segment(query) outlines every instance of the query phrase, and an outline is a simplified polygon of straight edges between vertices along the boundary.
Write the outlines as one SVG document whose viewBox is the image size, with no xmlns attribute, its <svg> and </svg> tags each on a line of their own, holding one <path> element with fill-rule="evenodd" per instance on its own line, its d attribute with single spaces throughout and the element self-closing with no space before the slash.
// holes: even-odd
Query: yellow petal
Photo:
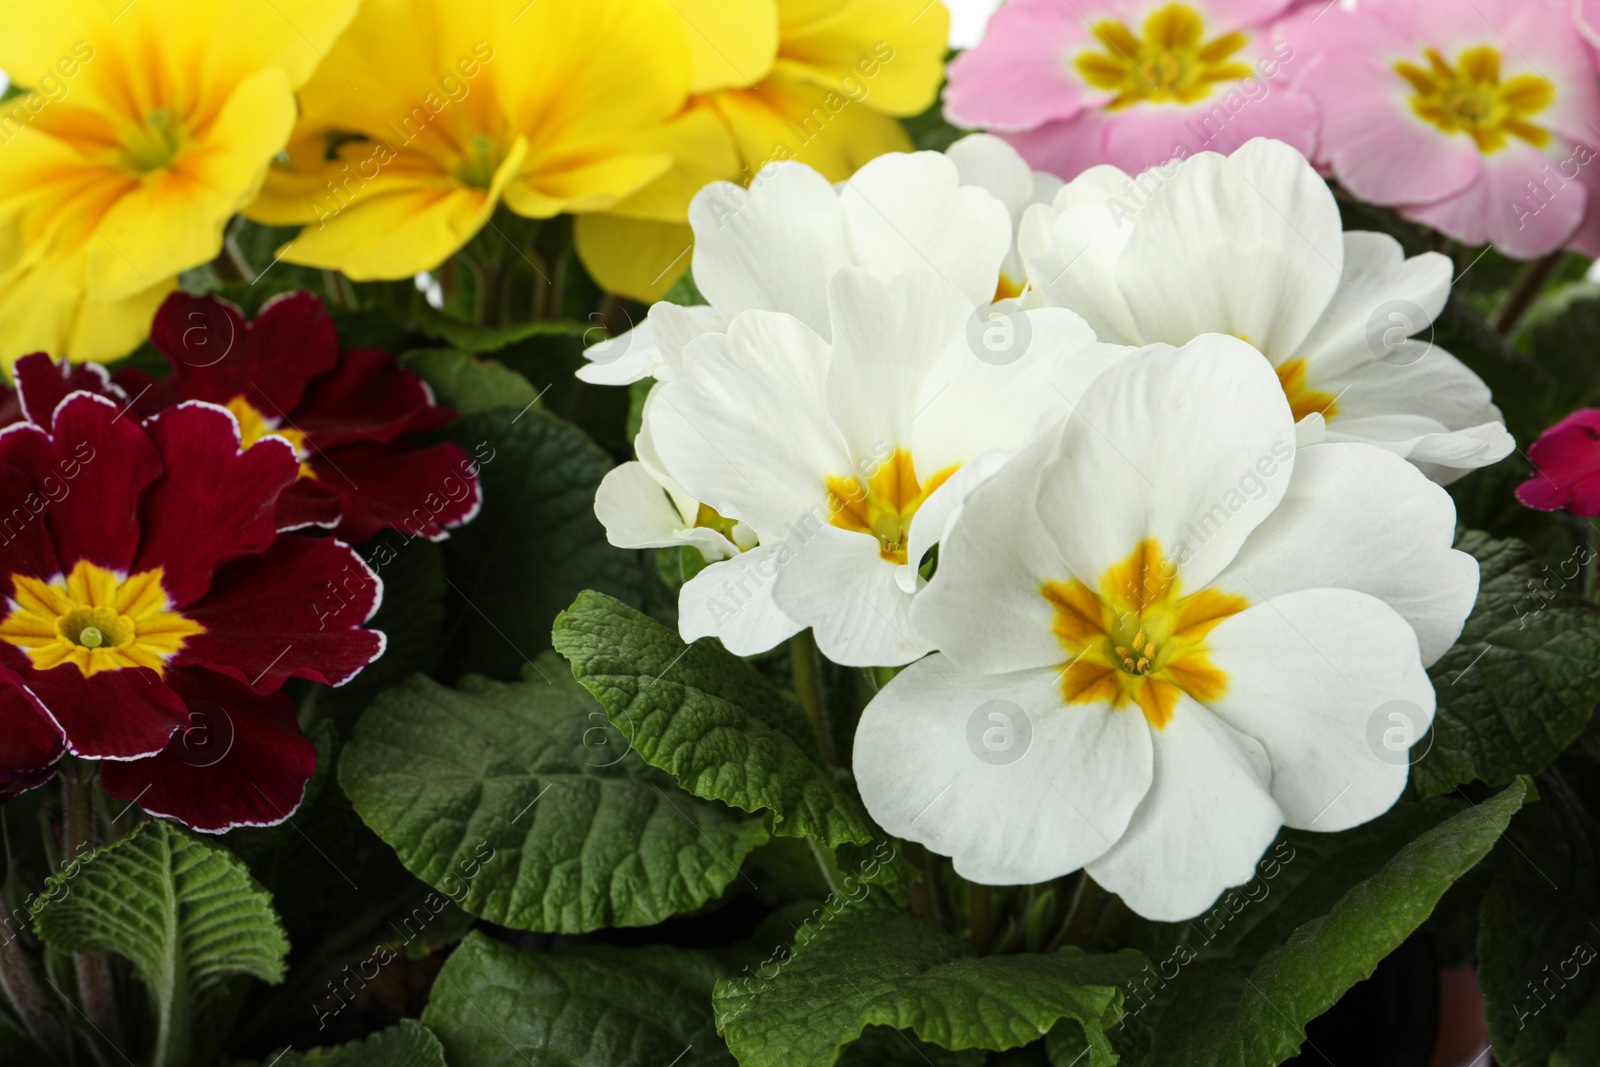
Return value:
<svg viewBox="0 0 1600 1067">
<path fill-rule="evenodd" d="M 895 120 L 828 90 L 774 76 L 756 89 L 722 92 L 711 100 L 731 129 L 746 166 L 752 175 L 768 162 L 795 158 L 811 166 L 831 181 L 846 180 L 868 161 L 888 152 L 912 150 L 911 140 Z"/>
<path fill-rule="evenodd" d="M 898 116 L 917 115 L 933 104 L 943 73 L 950 15 L 942 3 L 917 0 L 780 0 L 780 46 L 774 72 L 862 100 L 875 111 Z"/>
<path fill-rule="evenodd" d="M 244 80 L 228 100 L 212 128 L 177 158 L 171 167 L 149 173 L 142 184 L 112 207 L 98 226 L 103 242 L 92 246 L 88 284 L 100 299 L 119 298 L 150 287 L 160 280 L 213 258 L 221 248 L 223 229 L 231 216 L 255 197 L 269 162 L 286 140 L 293 125 L 295 106 L 285 73 L 269 67 Z"/>
<path fill-rule="evenodd" d="M 585 214 L 575 220 L 576 247 L 583 264 L 595 281 L 605 290 L 649 303 L 658 300 L 690 264 L 694 235 L 687 224 L 624 218 L 607 214 Z"/>
<path fill-rule="evenodd" d="M 693 69 L 690 91 L 702 93 L 719 89 L 750 87 L 767 76 L 777 55 L 779 36 L 777 4 L 772 0 L 675 0 L 675 6 L 684 23 Z"/>
<path fill-rule="evenodd" d="M 527 150 L 526 140 L 516 140 L 488 190 L 471 189 L 441 170 L 431 183 L 395 188 L 356 202 L 321 227 L 309 226 L 280 251 L 285 261 L 328 269 L 339 269 L 354 280 L 401 279 L 435 267 L 461 247 L 487 223 L 513 175 L 521 167 Z"/>
<path fill-rule="evenodd" d="M 46 4 L 32 0 L 0 0 L 0 26 L 4 26 L 4 33 L 0 35 L 0 69 L 6 70 L 16 85 L 31 88 L 38 87 L 46 73 L 55 72 L 58 77 L 65 77 L 65 71 L 95 51 L 89 40 L 104 40 L 103 28 L 109 24 L 109 18 L 93 0 L 54 0 Z M 56 63 L 63 59 L 68 60 L 67 68 L 57 68 Z M 74 45 L 81 41 L 87 46 L 74 51 Z"/>
<path fill-rule="evenodd" d="M 741 163 L 729 129 L 710 106 L 700 103 L 677 119 L 641 137 L 638 144 L 639 149 L 666 152 L 674 159 L 671 168 L 640 191 L 615 205 L 609 213 L 623 216 L 669 222 L 686 222 L 688 205 L 696 193 L 709 183 L 720 180 L 741 180 Z"/>
<path fill-rule="evenodd" d="M 608 209 L 652 183 L 671 169 L 674 159 L 664 152 L 619 154 L 588 161 L 562 160 L 538 160 L 507 187 L 505 197 L 508 206 L 517 213 L 532 218 L 546 218 L 563 213 L 577 214 Z"/>
</svg>

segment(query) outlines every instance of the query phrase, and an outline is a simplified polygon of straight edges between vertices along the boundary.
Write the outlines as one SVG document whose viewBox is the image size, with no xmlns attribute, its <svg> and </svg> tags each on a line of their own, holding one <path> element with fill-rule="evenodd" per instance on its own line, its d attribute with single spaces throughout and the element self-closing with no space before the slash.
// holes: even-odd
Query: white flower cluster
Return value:
<svg viewBox="0 0 1600 1067">
<path fill-rule="evenodd" d="M 1145 917 L 1171 921 L 1201 913 L 1225 888 L 1245 882 L 1280 828 L 1339 831 L 1386 812 L 1407 782 L 1407 751 L 1391 743 L 1397 721 L 1408 744 L 1428 729 L 1436 700 L 1425 669 L 1454 643 L 1477 595 L 1477 564 L 1452 548 L 1456 510 L 1439 483 L 1502 458 L 1514 447 L 1482 381 L 1426 337 L 1450 290 L 1451 261 L 1435 253 L 1409 258 L 1386 235 L 1344 231 L 1328 186 L 1292 147 L 1257 139 L 1228 157 L 1208 153 L 1136 178 L 1102 166 L 1065 185 L 1034 173 L 1000 140 L 978 134 L 941 153 L 882 156 L 836 187 L 799 163 L 772 164 L 746 189 L 724 184 L 703 190 L 693 205 L 694 276 L 708 306 L 657 305 L 635 333 L 593 349 L 584 379 L 619 384 L 653 376 L 636 455 L 605 480 L 595 505 L 613 543 L 627 547 L 696 546 L 709 564 L 681 589 L 681 632 L 688 641 L 713 634 L 739 655 L 765 651 L 808 626 L 826 656 L 846 666 L 908 666 L 869 704 L 858 727 L 852 764 L 865 803 L 885 830 L 949 856 L 963 877 L 989 884 L 1036 883 L 1082 868 Z"/>
</svg>

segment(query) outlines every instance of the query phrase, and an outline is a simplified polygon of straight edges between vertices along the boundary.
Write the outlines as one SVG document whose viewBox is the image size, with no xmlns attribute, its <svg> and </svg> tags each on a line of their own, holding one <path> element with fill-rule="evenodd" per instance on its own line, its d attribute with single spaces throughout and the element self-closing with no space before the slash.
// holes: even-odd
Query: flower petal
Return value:
<svg viewBox="0 0 1600 1067">
<path fill-rule="evenodd" d="M 1421 739 L 1434 715 L 1434 690 L 1419 657 L 1415 638 L 1408 623 L 1380 600 L 1352 589 L 1305 589 L 1275 596 L 1223 621 L 1206 639 L 1213 663 L 1228 677 L 1226 692 L 1206 705 L 1219 719 L 1260 743 L 1272 764 L 1271 793 L 1291 828 L 1329 832 L 1351 828 L 1389 810 L 1404 789 L 1410 765 L 1405 752 L 1375 747 L 1370 728 L 1376 720 L 1381 734 L 1392 727 L 1384 709 L 1403 706 L 1408 743 Z"/>
<path fill-rule="evenodd" d="M 387 527 L 410 535 L 440 542 L 450 530 L 472 520 L 482 505 L 482 492 L 475 465 L 464 450 L 449 442 L 423 448 L 403 440 L 381 444 L 359 443 L 317 452 L 306 462 L 321 484 L 342 494 L 342 513 L 334 532 L 349 543 L 362 543 Z M 281 530 L 285 516 L 280 504 L 279 525 Z M 302 477 L 296 487 L 308 480 Z"/>
<path fill-rule="evenodd" d="M 709 636 L 719 637 L 729 651 L 741 656 L 753 655 L 770 650 L 805 628 L 781 612 L 772 596 L 779 560 L 780 545 L 761 545 L 727 560 L 711 564 L 681 587 L 679 603 L 679 629 L 685 642 Z"/>
<path fill-rule="evenodd" d="M 0 802 L 41 785 L 53 775 L 58 761 L 65 751 L 64 734 L 52 719 L 39 708 L 28 692 L 14 677 L 0 679 Z"/>
<path fill-rule="evenodd" d="M 1103 855 L 1123 834 L 1150 785 L 1153 766 L 1151 732 L 1142 715 L 1098 705 L 1062 707 L 1056 672 L 1050 669 L 995 675 L 971 674 L 937 654 L 910 666 L 874 697 L 861 716 L 851 764 L 867 811 L 887 832 L 953 858 L 957 872 L 969 880 L 994 885 L 1039 883 L 1064 875 Z"/>
<path fill-rule="evenodd" d="M 1402 459 L 1380 449 L 1361 444 L 1333 443 L 1305 447 L 1297 453 L 1294 476 L 1280 505 L 1251 534 L 1229 565 L 1213 581 L 1214 586 L 1247 596 L 1255 604 L 1295 591 L 1326 587 L 1361 591 L 1376 597 L 1400 614 L 1415 631 L 1424 664 L 1432 664 L 1454 643 L 1474 605 L 1478 588 L 1478 565 L 1472 557 L 1453 549 L 1457 511 L 1449 495 Z"/>
<path fill-rule="evenodd" d="M 899 566 L 882 558 L 876 537 L 838 528 L 807 516 L 804 523 L 797 523 L 781 550 L 773 598 L 779 609 L 798 624 L 813 627 L 819 650 L 831 661 L 846 666 L 901 666 L 929 653 L 934 647 L 917 636 L 909 618 L 913 599 L 895 580 Z"/>
<path fill-rule="evenodd" d="M 260 696 L 241 683 L 207 670 L 182 669 L 169 672 L 170 684 L 187 708 L 187 723 L 158 754 L 137 761 L 102 763 L 101 781 L 109 795 L 137 804 L 148 813 L 173 819 L 201 832 L 220 833 L 238 826 L 271 826 L 288 819 L 298 808 L 316 763 L 316 747 L 300 730 L 292 702 L 282 693 Z"/>
<path fill-rule="evenodd" d="M 239 309 L 219 299 L 180 292 L 167 297 L 151 327 L 151 342 L 174 368 L 166 387 L 179 397 L 223 404 L 239 396 L 274 418 L 297 408 L 309 381 L 333 367 L 339 359 L 338 340 L 333 321 L 321 301 L 308 292 L 286 293 L 267 302 L 253 323 L 247 322 Z"/>
<path fill-rule="evenodd" d="M 1254 875 L 1257 863 L 1283 824 L 1283 815 L 1269 792 L 1273 772 L 1261 744 L 1237 731 L 1184 695 L 1164 729 L 1151 732 L 1154 766 L 1151 787 L 1131 820 L 1127 832 L 1086 869 L 1098 884 L 1119 895 L 1136 914 L 1157 921 L 1179 921 L 1199 915 L 1228 887 L 1244 884 Z"/>
</svg>

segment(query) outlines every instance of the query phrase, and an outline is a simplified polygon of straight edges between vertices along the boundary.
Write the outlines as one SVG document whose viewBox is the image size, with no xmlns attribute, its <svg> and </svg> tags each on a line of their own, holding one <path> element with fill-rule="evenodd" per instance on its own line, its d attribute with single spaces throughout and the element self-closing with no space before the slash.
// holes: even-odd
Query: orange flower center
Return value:
<svg viewBox="0 0 1600 1067">
<path fill-rule="evenodd" d="M 162 673 L 166 662 L 183 647 L 187 637 L 204 632 L 204 627 L 174 611 L 161 583 L 163 572 L 160 568 L 128 576 L 80 560 L 68 576 L 48 582 L 21 575 L 13 575 L 14 592 L 9 612 L 0 623 L 0 638 L 24 650 L 37 670 L 43 671 L 73 663 L 86 678 L 102 670 L 142 667 Z"/>
<path fill-rule="evenodd" d="M 910 452 L 898 448 L 865 482 L 855 475 L 836 476 L 827 478 L 831 524 L 840 528 L 870 535 L 879 540 L 881 558 L 896 564 L 906 564 L 911 523 L 916 512 L 929 496 L 957 470 L 956 465 L 932 474 L 926 485 L 920 484 Z"/>
<path fill-rule="evenodd" d="M 1209 589 L 1183 596 L 1175 565 L 1168 561 L 1155 539 L 1145 539 L 1122 561 L 1109 568 L 1094 591 L 1078 579 L 1045 583 L 1039 591 L 1054 608 L 1053 631 L 1070 658 L 1062 672 L 1061 691 L 1066 704 L 1106 702 L 1119 709 L 1136 703 L 1154 728 L 1162 728 L 1170 721 L 1181 693 L 1203 702 L 1215 700 L 1227 690 L 1227 676 L 1210 662 L 1204 639 L 1219 623 L 1249 606 L 1246 598 Z"/>
<path fill-rule="evenodd" d="M 1337 397 L 1333 394 L 1312 388 L 1308 384 L 1306 360 L 1297 358 L 1284 362 L 1275 368 L 1281 385 L 1291 407 L 1294 419 L 1297 423 L 1312 413 L 1320 414 L 1329 421 L 1338 413 Z"/>
</svg>

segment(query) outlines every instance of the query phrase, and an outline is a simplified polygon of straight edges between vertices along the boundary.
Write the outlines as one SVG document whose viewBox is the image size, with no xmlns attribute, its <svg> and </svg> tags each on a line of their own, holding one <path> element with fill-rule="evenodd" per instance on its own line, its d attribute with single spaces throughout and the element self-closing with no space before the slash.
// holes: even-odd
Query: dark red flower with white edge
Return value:
<svg viewBox="0 0 1600 1067">
<path fill-rule="evenodd" d="M 1579 409 L 1546 430 L 1528 449 L 1528 456 L 1535 469 L 1534 476 L 1517 487 L 1516 496 L 1525 506 L 1547 511 L 1562 509 L 1578 516 L 1600 516 L 1600 409 Z"/>
<path fill-rule="evenodd" d="M 25 420 L 48 426 L 55 406 L 74 391 L 89 391 L 126 404 L 127 398 L 121 389 L 114 384 L 103 365 L 91 363 L 54 362 L 46 353 L 37 353 L 20 358 L 15 364 L 12 372 L 17 384 L 15 390 L 0 384 L 0 428 Z M 24 392 L 30 395 L 31 401 L 24 401 Z"/>
<path fill-rule="evenodd" d="M 242 449 L 237 420 L 217 406 L 193 401 L 164 410 L 141 424 L 106 397 L 79 391 L 55 406 L 49 429 L 28 421 L 0 431 L 0 683 L 6 732 L 18 739 L 1 750 L 0 780 L 33 781 L 56 754 L 50 735 L 75 756 L 101 761 L 102 781 L 109 793 L 204 831 L 277 823 L 296 810 L 314 766 L 314 747 L 300 732 L 282 685 L 291 677 L 342 685 L 383 652 L 383 634 L 363 628 L 381 599 L 381 583 L 349 546 L 333 538 L 277 533 L 274 515 L 280 494 L 297 480 L 299 462 L 290 443 L 273 436 Z"/>
<path fill-rule="evenodd" d="M 380 349 L 340 349 L 334 325 L 320 299 L 300 291 L 270 300 L 253 323 L 225 301 L 178 292 L 167 298 L 154 319 L 151 341 L 173 367 L 172 375 L 157 382 L 136 371 L 122 371 L 116 378 L 144 415 L 190 399 L 224 405 L 238 418 L 246 445 L 270 434 L 289 440 L 300 461 L 300 478 L 279 498 L 279 528 L 330 527 L 352 544 L 364 541 L 386 528 L 441 541 L 447 530 L 472 519 L 480 505 L 480 490 L 475 467 L 463 450 L 449 443 L 422 448 L 407 437 L 444 426 L 455 418 L 453 410 L 436 405 L 427 384 Z"/>
</svg>

